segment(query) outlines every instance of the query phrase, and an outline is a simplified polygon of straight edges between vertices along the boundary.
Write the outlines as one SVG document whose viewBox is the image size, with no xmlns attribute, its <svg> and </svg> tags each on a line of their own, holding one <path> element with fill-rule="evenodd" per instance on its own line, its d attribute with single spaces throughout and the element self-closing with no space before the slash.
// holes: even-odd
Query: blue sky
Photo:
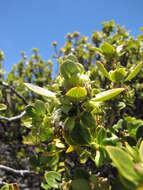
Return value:
<svg viewBox="0 0 143 190">
<path fill-rule="evenodd" d="M 140 33 L 140 27 L 143 26 L 143 14 L 142 10 L 143 6 L 143 0 L 5 0 L 1 0 L 0 7 L 0 47 L 4 52 L 6 56 L 4 63 L 4 67 L 6 71 L 9 71 L 11 67 L 14 63 L 17 63 L 20 58 L 20 54 L 21 50 L 25 51 L 27 55 L 31 55 L 31 50 L 34 46 L 38 48 L 43 58 L 47 60 L 51 58 L 53 50 L 51 43 L 56 40 L 60 47 L 64 42 L 64 38 L 67 32 L 79 31 L 82 34 L 89 35 L 95 30 L 101 30 L 101 22 L 114 19 L 116 23 L 126 26 L 127 30 L 131 30 L 131 34 L 135 36 Z"/>
</svg>

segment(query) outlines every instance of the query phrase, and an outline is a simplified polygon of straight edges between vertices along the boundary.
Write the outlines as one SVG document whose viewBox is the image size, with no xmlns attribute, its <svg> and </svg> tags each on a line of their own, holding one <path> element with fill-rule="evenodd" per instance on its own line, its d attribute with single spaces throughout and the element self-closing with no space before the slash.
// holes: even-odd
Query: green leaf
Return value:
<svg viewBox="0 0 143 190">
<path fill-rule="evenodd" d="M 77 86 L 83 87 L 81 86 L 85 85 L 85 81 L 86 83 L 89 79 L 87 75 L 78 73 L 79 74 L 73 74 L 71 77 L 71 78 L 64 80 L 64 84 L 65 88 L 69 88 L 67 89 Z"/>
<path fill-rule="evenodd" d="M 100 93 L 98 94 L 97 94 L 95 98 L 91 99 L 91 101 L 97 101 L 95 102 L 100 101 L 106 101 L 111 99 L 118 95 L 125 90 L 123 89 L 125 88 L 116 88 L 114 89 L 108 90 Z"/>
<path fill-rule="evenodd" d="M 126 81 L 129 81 L 133 79 L 140 71 L 142 67 L 143 63 L 143 62 L 139 62 L 134 69 L 133 68 L 126 79 Z"/>
<path fill-rule="evenodd" d="M 9 190 L 9 184 L 7 184 L 3 186 L 0 190 Z"/>
<path fill-rule="evenodd" d="M 46 190 L 51 189 L 51 187 L 47 184 L 41 183 L 41 187 Z"/>
<path fill-rule="evenodd" d="M 31 128 L 32 126 L 32 119 L 33 118 L 30 117 L 22 119 L 22 124 L 25 126 L 23 127 Z"/>
<path fill-rule="evenodd" d="M 77 178 L 84 179 L 88 179 L 89 178 L 89 174 L 88 171 L 82 168 L 77 168 L 79 167 L 75 168 L 74 174 L 74 178 L 79 179 Z"/>
<path fill-rule="evenodd" d="M 45 173 L 45 178 L 48 185 L 52 188 L 58 188 L 59 186 L 59 184 L 61 180 L 61 174 L 57 172 L 53 171 L 50 171 Z"/>
<path fill-rule="evenodd" d="M 35 118 L 33 117 L 37 117 L 37 114 L 34 106 L 32 105 L 28 105 L 26 108 L 26 114 L 30 117 Z"/>
<path fill-rule="evenodd" d="M 113 46 L 110 44 L 106 42 L 105 42 L 101 45 L 100 49 L 104 52 L 102 53 L 106 56 L 110 56 L 114 54 L 115 53 L 115 49 L 114 46 Z"/>
<path fill-rule="evenodd" d="M 34 105 L 35 107 L 37 113 L 38 111 L 38 114 L 45 114 L 46 110 L 46 108 L 44 102 L 40 100 L 36 100 Z"/>
<path fill-rule="evenodd" d="M 97 167 L 100 167 L 101 166 L 104 159 L 104 155 L 102 151 L 103 150 L 97 150 L 96 153 L 95 159 L 94 160 Z"/>
<path fill-rule="evenodd" d="M 66 93 L 66 97 L 67 96 L 71 98 L 79 100 L 80 99 L 86 97 L 87 93 L 86 89 L 82 87 L 76 87 L 72 88 Z"/>
<path fill-rule="evenodd" d="M 76 179 L 71 182 L 71 189 L 74 190 L 91 190 L 91 188 L 90 188 L 88 180 L 82 179 L 78 178 L 80 179 Z"/>
<path fill-rule="evenodd" d="M 73 142 L 71 138 L 71 134 L 73 129 L 75 125 L 75 119 L 71 117 L 70 117 L 66 118 L 66 119 L 64 123 L 64 137 L 67 143 L 71 145 L 73 144 Z"/>
<path fill-rule="evenodd" d="M 142 141 L 139 148 L 139 156 L 141 161 L 143 162 L 143 141 Z"/>
<path fill-rule="evenodd" d="M 78 65 L 74 62 L 70 60 L 67 59 L 67 60 L 62 63 L 60 67 L 60 72 L 62 76 L 66 79 L 70 79 L 73 74 L 77 74 L 80 73 L 80 69 Z"/>
<path fill-rule="evenodd" d="M 44 127 L 46 128 L 41 128 L 40 132 L 39 137 L 42 143 L 43 142 L 48 141 L 52 139 L 53 135 L 53 132 L 51 128 L 50 128 Z"/>
<path fill-rule="evenodd" d="M 140 177 L 141 181 L 141 184 L 143 184 L 143 162 L 139 162 L 134 164 L 134 168 L 137 173 Z"/>
<path fill-rule="evenodd" d="M 134 164 L 131 158 L 128 154 L 128 153 L 117 147 L 107 146 L 106 149 L 110 157 L 115 165 L 119 171 L 119 172 L 121 175 L 122 176 L 126 179 L 130 181 L 133 181 L 133 183 L 138 184 L 138 177 L 134 169 Z"/>
<path fill-rule="evenodd" d="M 102 63 L 98 61 L 96 61 L 96 64 L 101 73 L 107 78 L 109 79 L 110 77 L 108 72 Z"/>
<path fill-rule="evenodd" d="M 91 128 L 95 129 L 96 125 L 96 122 L 94 116 L 89 112 L 85 111 L 85 113 L 84 111 L 81 117 L 81 121 L 83 125 L 89 128 Z"/>
<path fill-rule="evenodd" d="M 6 110 L 7 108 L 8 107 L 4 104 L 0 104 L 0 111 Z"/>
<path fill-rule="evenodd" d="M 104 127 L 102 127 L 98 130 L 97 137 L 97 144 L 102 145 L 103 141 L 107 136 L 107 135 L 106 131 Z"/>
<path fill-rule="evenodd" d="M 103 52 L 100 48 L 94 47 L 94 51 L 101 56 L 103 56 Z"/>
<path fill-rule="evenodd" d="M 24 83 L 26 86 L 27 87 L 34 92 L 40 95 L 45 96 L 49 98 L 55 98 L 56 97 L 56 93 L 50 91 L 44 88 L 42 88 L 38 86 L 28 83 Z"/>
<path fill-rule="evenodd" d="M 114 134 L 113 133 L 111 137 L 107 137 L 103 139 L 103 143 L 104 147 L 106 145 L 112 145 L 117 144 L 115 143 L 119 140 L 118 136 L 117 136 Z"/>
<path fill-rule="evenodd" d="M 119 82 L 123 81 L 127 73 L 126 72 L 125 68 L 118 68 L 113 71 L 110 71 L 109 75 L 110 73 L 110 80 L 113 82 Z"/>
<path fill-rule="evenodd" d="M 118 110 L 121 110 L 125 108 L 126 106 L 126 104 L 125 103 L 120 101 L 121 102 L 118 102 L 117 106 Z"/>
<path fill-rule="evenodd" d="M 89 144 L 91 141 L 91 135 L 88 129 L 79 123 L 76 123 L 71 133 L 71 137 L 73 141 L 75 144 L 84 145 Z"/>
<path fill-rule="evenodd" d="M 78 60 L 76 56 L 71 53 L 67 56 L 67 59 L 73 61 L 74 62 L 78 62 Z"/>
<path fill-rule="evenodd" d="M 133 157 L 133 158 L 136 162 L 140 162 L 139 161 L 138 151 L 134 148 L 130 146 L 126 141 L 125 144 L 127 152 Z"/>
</svg>

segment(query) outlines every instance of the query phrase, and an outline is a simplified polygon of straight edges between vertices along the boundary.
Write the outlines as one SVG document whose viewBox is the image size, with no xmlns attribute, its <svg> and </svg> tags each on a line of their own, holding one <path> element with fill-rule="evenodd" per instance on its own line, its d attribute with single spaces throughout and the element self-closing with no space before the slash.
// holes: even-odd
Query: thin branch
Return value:
<svg viewBox="0 0 143 190">
<path fill-rule="evenodd" d="M 14 174 L 17 175 L 24 176 L 24 175 L 37 174 L 35 172 L 27 170 L 18 170 L 2 165 L 0 165 L 0 169 Z"/>
<path fill-rule="evenodd" d="M 22 113 L 16 116 L 8 118 L 9 117 L 5 117 L 0 115 L 0 120 L 4 120 L 10 122 L 18 120 L 22 118 L 26 113 L 26 111 L 23 111 Z"/>
<path fill-rule="evenodd" d="M 4 87 L 9 88 L 12 92 L 16 94 L 18 98 L 19 97 L 21 100 L 22 98 L 23 103 L 27 105 L 28 103 L 26 99 L 18 92 L 17 92 L 13 86 L 11 86 L 8 84 L 2 81 L 0 81 L 0 85 L 2 85 Z"/>
<path fill-rule="evenodd" d="M 0 185 L 6 185 L 7 183 L 2 181 L 0 178 Z"/>
</svg>

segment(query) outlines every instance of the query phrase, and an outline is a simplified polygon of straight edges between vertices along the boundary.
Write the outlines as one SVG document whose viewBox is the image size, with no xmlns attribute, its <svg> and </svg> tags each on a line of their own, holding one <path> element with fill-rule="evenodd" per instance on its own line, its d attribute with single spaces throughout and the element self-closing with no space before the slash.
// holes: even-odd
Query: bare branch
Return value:
<svg viewBox="0 0 143 190">
<path fill-rule="evenodd" d="M 26 99 L 18 92 L 16 91 L 14 87 L 2 81 L 0 81 L 0 85 L 2 85 L 4 87 L 9 88 L 12 92 L 16 94 L 18 98 L 19 97 L 21 100 L 22 98 L 23 103 L 27 105 L 28 103 Z"/>
<path fill-rule="evenodd" d="M 2 165 L 0 165 L 0 169 L 14 174 L 17 175 L 24 176 L 24 175 L 37 174 L 35 172 L 27 170 L 18 170 Z"/>
<path fill-rule="evenodd" d="M 9 122 L 15 121 L 21 119 L 26 113 L 26 111 L 23 111 L 22 113 L 16 116 L 8 118 L 9 117 L 5 117 L 0 115 L 0 120 L 5 120 Z"/>
</svg>

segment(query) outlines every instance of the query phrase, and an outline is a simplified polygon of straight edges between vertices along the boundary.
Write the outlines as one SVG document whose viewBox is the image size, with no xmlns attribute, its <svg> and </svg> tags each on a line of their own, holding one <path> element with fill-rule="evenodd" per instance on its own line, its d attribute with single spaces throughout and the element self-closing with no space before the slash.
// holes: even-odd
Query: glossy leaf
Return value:
<svg viewBox="0 0 143 190">
<path fill-rule="evenodd" d="M 36 100 L 34 105 L 36 110 L 38 113 L 39 114 L 44 114 L 46 112 L 46 108 L 44 102 L 43 102 L 40 100 Z"/>
<path fill-rule="evenodd" d="M 71 133 L 71 135 L 72 139 L 75 144 L 84 145 L 89 144 L 91 141 L 91 135 L 88 129 L 80 124 L 78 123 L 76 123 Z"/>
<path fill-rule="evenodd" d="M 42 127 L 40 130 L 40 134 L 39 135 L 41 142 L 50 141 L 51 140 L 53 136 L 53 132 L 51 128 L 46 127 Z"/>
<path fill-rule="evenodd" d="M 126 81 L 130 81 L 131 80 L 135 77 L 136 77 L 136 76 L 140 71 L 143 65 L 143 62 L 139 62 L 134 69 L 131 70 L 131 71 L 126 79 Z"/>
<path fill-rule="evenodd" d="M 128 153 L 117 147 L 107 146 L 106 149 L 110 157 L 115 165 L 119 171 L 120 174 L 126 179 L 130 181 L 133 181 L 133 183 L 138 184 L 138 177 L 134 169 L 134 164 L 131 158 L 128 154 Z"/>
<path fill-rule="evenodd" d="M 6 110 L 7 108 L 8 107 L 4 104 L 0 104 L 0 111 Z"/>
<path fill-rule="evenodd" d="M 74 147 L 70 145 L 66 151 L 66 153 L 70 153 L 70 152 L 74 151 Z"/>
<path fill-rule="evenodd" d="M 66 79 L 70 79 L 72 75 L 76 74 L 80 72 L 80 69 L 76 63 L 72 61 L 67 59 L 67 60 L 62 63 L 60 67 L 60 72 L 62 76 Z"/>
<path fill-rule="evenodd" d="M 123 81 L 127 73 L 126 72 L 125 68 L 118 68 L 113 71 L 110 71 L 109 75 L 110 73 L 110 80 L 113 82 L 119 82 Z"/>
<path fill-rule="evenodd" d="M 0 190 L 9 190 L 9 184 L 7 184 L 3 186 Z"/>
<path fill-rule="evenodd" d="M 140 159 L 143 163 L 143 141 L 142 141 L 139 148 L 139 153 Z"/>
<path fill-rule="evenodd" d="M 66 119 L 64 123 L 64 137 L 67 143 L 71 145 L 73 144 L 73 142 L 71 138 L 71 134 L 73 129 L 75 125 L 75 119 L 71 117 L 70 117 L 66 118 Z"/>
<path fill-rule="evenodd" d="M 104 52 L 102 53 L 108 56 L 113 55 L 115 53 L 115 49 L 114 46 L 113 46 L 110 44 L 106 42 L 105 42 L 101 45 L 100 49 Z"/>
<path fill-rule="evenodd" d="M 125 143 L 126 149 L 129 154 L 133 157 L 134 161 L 139 162 L 139 159 L 138 152 L 135 148 L 134 146 L 134 148 L 130 146 L 126 141 Z"/>
<path fill-rule="evenodd" d="M 106 131 L 102 126 L 98 131 L 96 139 L 97 139 L 97 143 L 100 145 L 102 145 L 103 141 L 106 137 L 107 135 Z"/>
<path fill-rule="evenodd" d="M 75 87 L 71 89 L 66 93 L 66 97 L 67 96 L 71 98 L 79 100 L 80 99 L 86 97 L 87 93 L 86 89 L 81 87 Z"/>
<path fill-rule="evenodd" d="M 69 60 L 73 61 L 74 62 L 78 62 L 78 61 L 77 57 L 73 54 L 72 53 L 68 55 L 67 58 Z"/>
<path fill-rule="evenodd" d="M 104 156 L 102 150 L 97 150 L 96 153 L 96 155 L 94 160 L 97 167 L 100 167 L 101 166 L 104 159 Z"/>
<path fill-rule="evenodd" d="M 96 64 L 99 70 L 106 78 L 110 78 L 110 77 L 108 72 L 102 63 L 98 61 L 96 61 Z"/>
<path fill-rule="evenodd" d="M 61 180 L 61 174 L 57 172 L 53 171 L 49 171 L 45 173 L 45 178 L 48 185 L 52 188 L 58 188 L 59 187 L 59 183 Z"/>
<path fill-rule="evenodd" d="M 81 117 L 81 121 L 84 126 L 90 128 L 95 128 L 96 126 L 96 121 L 93 115 L 89 112 L 84 112 Z"/>
<path fill-rule="evenodd" d="M 56 97 L 56 93 L 50 91 L 44 88 L 42 88 L 38 86 L 28 83 L 24 83 L 26 86 L 27 87 L 32 91 L 40 95 L 45 96 L 49 98 L 55 98 Z"/>
<path fill-rule="evenodd" d="M 98 94 L 97 94 L 95 98 L 91 99 L 91 101 L 96 101 L 94 102 L 99 101 L 106 101 L 112 99 L 118 95 L 125 90 L 123 89 L 125 88 L 116 88 L 114 89 L 108 90 L 100 93 Z"/>
<path fill-rule="evenodd" d="M 139 162 L 134 164 L 134 168 L 136 172 L 140 178 L 141 180 L 140 179 L 142 185 L 143 183 L 143 162 Z"/>
<path fill-rule="evenodd" d="M 64 80 L 64 84 L 65 88 L 70 88 L 78 86 L 82 86 L 81 87 L 85 85 L 85 81 L 86 82 L 89 80 L 87 75 L 78 73 L 79 74 L 73 74 L 71 77 L 71 78 Z"/>
</svg>

